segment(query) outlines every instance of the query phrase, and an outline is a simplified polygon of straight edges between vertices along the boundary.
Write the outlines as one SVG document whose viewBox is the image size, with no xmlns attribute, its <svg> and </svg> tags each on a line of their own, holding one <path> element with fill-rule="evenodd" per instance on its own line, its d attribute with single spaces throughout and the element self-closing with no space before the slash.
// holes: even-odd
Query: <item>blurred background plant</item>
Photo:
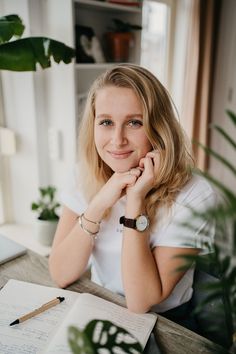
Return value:
<svg viewBox="0 0 236 354">
<path fill-rule="evenodd" d="M 205 220 L 214 219 L 216 223 L 216 240 L 212 252 L 205 256 L 183 256 L 187 261 L 188 265 L 194 261 L 196 264 L 196 269 L 205 272 L 211 276 L 198 283 L 196 291 L 201 293 L 197 306 L 194 308 L 193 315 L 197 320 L 203 318 L 207 321 L 200 334 L 203 335 L 226 348 L 231 353 L 236 353 L 236 266 L 234 261 L 236 253 L 236 184 L 230 188 L 221 181 L 207 172 L 196 171 L 196 173 L 204 176 L 219 191 L 219 202 L 213 207 L 203 213 L 199 213 L 193 210 L 193 217 L 202 218 Z M 231 163 L 226 157 L 220 155 L 215 151 L 209 148 L 199 144 L 207 153 L 213 156 L 221 163 L 223 168 L 229 169 L 236 178 L 236 166 Z M 224 139 L 226 144 L 230 144 L 232 148 L 236 151 L 236 146 L 235 133 L 231 136 L 221 127 L 217 125 L 213 126 Z M 226 240 L 231 243 L 231 254 L 226 253 L 217 242 L 218 238 L 220 240 Z M 234 127 L 236 127 L 236 114 L 228 109 L 226 112 Z M 191 224 L 188 220 L 184 225 L 191 229 Z M 226 351 L 222 348 L 218 353 L 222 353 Z"/>
<path fill-rule="evenodd" d="M 112 322 L 103 320 L 91 320 L 86 326 L 83 330 L 81 330 L 73 326 L 69 326 L 68 332 L 69 336 L 68 337 L 69 344 L 71 349 L 74 354 L 83 354 L 114 353 L 131 353 L 139 354 L 144 353 L 141 346 L 137 339 L 124 329 L 115 325 Z"/>
<path fill-rule="evenodd" d="M 67 64 L 70 63 L 75 55 L 75 50 L 72 48 L 67 46 L 63 43 L 46 37 L 31 37 L 20 39 L 23 34 L 25 27 L 21 19 L 18 15 L 12 14 L 0 18 L 0 70 L 21 71 L 35 71 L 37 63 L 44 69 L 51 66 L 51 57 L 53 57 L 54 61 L 58 63 L 62 61 Z M 12 37 L 18 37 L 18 39 L 11 41 Z"/>
<path fill-rule="evenodd" d="M 56 210 L 60 205 L 55 199 L 56 188 L 52 186 L 49 186 L 45 187 L 39 188 L 40 193 L 40 197 L 37 202 L 33 202 L 31 205 L 31 209 L 34 211 L 38 213 L 38 219 L 41 220 L 46 220 L 51 221 L 58 220 L 59 216 L 57 215 Z"/>
</svg>

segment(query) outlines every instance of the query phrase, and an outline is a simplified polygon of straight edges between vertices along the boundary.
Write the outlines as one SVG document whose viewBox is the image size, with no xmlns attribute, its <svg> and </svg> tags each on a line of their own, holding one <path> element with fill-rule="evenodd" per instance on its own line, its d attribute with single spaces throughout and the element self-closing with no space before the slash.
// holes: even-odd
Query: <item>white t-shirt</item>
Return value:
<svg viewBox="0 0 236 354">
<path fill-rule="evenodd" d="M 216 194 L 209 183 L 204 178 L 194 175 L 178 195 L 174 204 L 168 211 L 165 207 L 158 208 L 156 216 L 157 222 L 151 227 L 150 234 L 150 247 L 152 248 L 161 246 L 176 247 L 197 248 L 201 249 L 200 254 L 206 254 L 211 251 L 215 232 L 215 226 L 213 221 L 207 222 L 200 218 L 196 218 L 192 216 L 191 208 L 199 212 L 203 212 L 209 207 L 215 205 L 216 201 Z M 123 196 L 113 207 L 109 219 L 101 222 L 99 235 L 96 240 L 93 252 L 91 258 L 91 267 L 92 281 L 109 289 L 114 292 L 124 295 L 121 272 L 121 256 L 122 236 L 123 226 L 119 224 L 119 219 L 124 213 L 126 196 Z M 160 313 L 180 305 L 188 301 L 192 295 L 192 288 L 194 268 L 193 266 L 185 274 L 177 284 L 168 298 L 161 303 L 154 306 L 152 310 Z M 81 214 L 86 210 L 87 204 L 82 191 L 79 187 L 78 176 L 74 175 L 74 180 L 70 182 L 69 187 L 61 193 L 61 203 L 76 213 Z M 181 223 L 191 221 L 191 229 L 180 224 Z"/>
</svg>

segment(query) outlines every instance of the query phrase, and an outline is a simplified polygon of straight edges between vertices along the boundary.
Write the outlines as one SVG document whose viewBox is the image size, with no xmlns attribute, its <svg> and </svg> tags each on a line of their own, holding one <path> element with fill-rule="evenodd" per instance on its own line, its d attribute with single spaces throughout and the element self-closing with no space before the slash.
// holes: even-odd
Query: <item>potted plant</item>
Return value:
<svg viewBox="0 0 236 354">
<path fill-rule="evenodd" d="M 107 47 L 108 60 L 114 62 L 124 62 L 128 61 L 129 57 L 129 50 L 131 46 L 134 41 L 134 37 L 132 31 L 137 30 L 141 30 L 142 28 L 141 26 L 125 22 L 119 19 L 113 19 L 113 26 L 108 28 L 108 32 L 105 35 Z"/>
<path fill-rule="evenodd" d="M 40 197 L 38 201 L 31 204 L 31 209 L 38 213 L 36 233 L 37 233 L 37 238 L 39 242 L 46 246 L 51 246 L 56 229 L 59 218 L 58 214 L 57 214 L 56 210 L 60 205 L 55 199 L 56 188 L 52 186 L 48 186 L 43 188 L 39 188 L 40 193 Z"/>
</svg>

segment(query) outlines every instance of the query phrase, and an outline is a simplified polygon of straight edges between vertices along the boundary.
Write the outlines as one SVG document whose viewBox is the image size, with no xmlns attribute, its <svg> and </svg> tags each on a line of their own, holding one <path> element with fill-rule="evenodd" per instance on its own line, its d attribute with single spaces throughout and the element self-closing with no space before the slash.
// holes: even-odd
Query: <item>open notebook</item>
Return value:
<svg viewBox="0 0 236 354">
<path fill-rule="evenodd" d="M 4 263 L 8 261 L 26 253 L 26 248 L 12 240 L 11 240 L 4 236 L 0 234 L 0 264 Z"/>
<path fill-rule="evenodd" d="M 68 327 L 72 325 L 76 326 L 82 330 L 88 322 L 94 319 L 108 320 L 119 326 L 124 328 L 136 337 L 144 349 L 157 318 L 157 315 L 152 313 L 144 314 L 135 314 L 128 311 L 127 309 L 93 295 L 86 293 L 82 294 L 66 290 L 44 286 L 10 279 L 0 292 L 0 354 L 19 353 L 19 347 L 21 354 L 51 353 L 58 354 L 71 354 L 68 342 Z M 11 327 L 8 325 L 13 321 L 58 296 L 65 296 L 65 301 L 46 311 L 26 321 Z"/>
</svg>

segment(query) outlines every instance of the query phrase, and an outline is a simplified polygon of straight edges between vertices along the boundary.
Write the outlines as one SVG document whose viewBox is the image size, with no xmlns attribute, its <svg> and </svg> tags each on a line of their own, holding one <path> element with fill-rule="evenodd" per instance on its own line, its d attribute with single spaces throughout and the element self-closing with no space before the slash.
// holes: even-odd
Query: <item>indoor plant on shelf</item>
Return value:
<svg viewBox="0 0 236 354">
<path fill-rule="evenodd" d="M 38 201 L 31 204 L 31 209 L 38 213 L 36 234 L 37 232 L 37 238 L 39 242 L 46 246 L 51 246 L 56 229 L 59 218 L 58 213 L 57 215 L 56 210 L 60 205 L 55 199 L 56 188 L 52 186 L 48 186 L 43 188 L 39 188 L 40 193 L 40 197 Z"/>
<path fill-rule="evenodd" d="M 108 61 L 117 62 L 127 62 L 129 58 L 129 50 L 134 40 L 133 30 L 141 30 L 142 28 L 141 26 L 125 22 L 119 19 L 113 19 L 114 26 L 108 27 L 108 31 L 105 35 L 107 48 Z"/>
</svg>

